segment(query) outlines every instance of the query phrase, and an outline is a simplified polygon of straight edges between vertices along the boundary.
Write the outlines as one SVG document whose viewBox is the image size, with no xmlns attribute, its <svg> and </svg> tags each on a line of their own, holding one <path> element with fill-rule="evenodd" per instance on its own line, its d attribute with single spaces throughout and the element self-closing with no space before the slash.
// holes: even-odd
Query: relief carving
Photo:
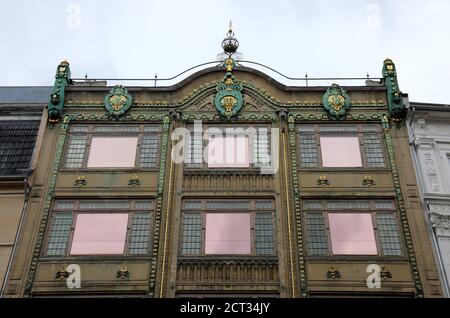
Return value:
<svg viewBox="0 0 450 318">
<path fill-rule="evenodd" d="M 254 97 L 250 95 L 245 94 L 244 97 L 244 107 L 246 111 L 268 111 L 273 110 L 265 104 Z"/>
<path fill-rule="evenodd" d="M 434 213 L 433 212 L 430 216 L 430 221 L 435 231 L 437 236 L 445 236 L 450 237 L 450 215 L 445 215 Z"/>
<path fill-rule="evenodd" d="M 422 153 L 423 159 L 423 170 L 426 181 L 431 192 L 440 192 L 441 190 L 440 181 L 439 177 L 432 151 L 427 151 Z"/>
</svg>

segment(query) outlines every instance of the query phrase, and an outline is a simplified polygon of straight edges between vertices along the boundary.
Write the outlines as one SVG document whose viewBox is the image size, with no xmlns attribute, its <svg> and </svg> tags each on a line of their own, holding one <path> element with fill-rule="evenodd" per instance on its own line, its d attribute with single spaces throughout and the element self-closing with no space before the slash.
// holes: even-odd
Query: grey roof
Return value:
<svg viewBox="0 0 450 318">
<path fill-rule="evenodd" d="M 431 103 L 419 102 L 415 102 L 411 101 L 410 104 L 410 106 L 420 110 L 420 109 L 425 110 L 434 110 L 439 111 L 437 110 L 449 111 L 450 109 L 450 104 L 443 104 Z"/>
<path fill-rule="evenodd" d="M 49 101 L 52 88 L 51 86 L 0 86 L 0 104 L 45 104 Z"/>
<path fill-rule="evenodd" d="M 29 175 L 30 162 L 33 152 L 38 131 L 40 122 L 39 121 L 19 120 L 15 120 L 13 121 L 0 121 L 0 178 L 8 176 L 9 177 L 23 177 Z"/>
</svg>

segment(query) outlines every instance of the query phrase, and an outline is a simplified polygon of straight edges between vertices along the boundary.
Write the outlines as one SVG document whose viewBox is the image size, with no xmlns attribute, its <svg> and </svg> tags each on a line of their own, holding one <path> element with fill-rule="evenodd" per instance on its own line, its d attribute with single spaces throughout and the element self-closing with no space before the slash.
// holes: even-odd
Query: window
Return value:
<svg viewBox="0 0 450 318">
<path fill-rule="evenodd" d="M 208 160 L 207 162 L 208 168 L 246 168 L 250 167 L 249 148 L 248 136 L 236 136 L 234 137 L 210 137 L 208 144 Z"/>
<path fill-rule="evenodd" d="M 361 155 L 360 150 L 358 137 L 320 137 L 320 146 L 322 157 L 322 167 L 362 167 Z"/>
<path fill-rule="evenodd" d="M 180 252 L 183 256 L 219 255 L 275 255 L 274 209 L 272 200 L 184 200 L 183 205 Z"/>
<path fill-rule="evenodd" d="M 260 125 L 248 126 L 210 126 L 203 124 L 202 130 L 198 131 L 196 126 L 187 127 L 192 131 L 190 137 L 186 141 L 186 156 L 185 160 L 187 168 L 250 168 L 267 167 L 271 165 L 270 142 L 270 131 L 269 126 Z"/>
<path fill-rule="evenodd" d="M 65 159 L 63 167 L 68 169 L 91 168 L 157 168 L 158 164 L 159 153 L 160 127 L 157 125 L 74 125 L 70 128 L 68 140 L 65 151 Z"/>
<path fill-rule="evenodd" d="M 342 255 L 365 255 L 402 256 L 403 252 L 394 202 L 390 200 L 305 200 L 302 207 L 305 212 L 306 236 L 308 255 L 313 256 Z"/>
<path fill-rule="evenodd" d="M 379 125 L 363 124 L 357 124 L 352 126 L 344 125 L 298 125 L 297 130 L 300 168 L 350 168 L 354 167 L 377 168 L 386 168 L 386 162 L 382 134 Z"/>
<path fill-rule="evenodd" d="M 205 225 L 206 229 L 205 234 L 205 254 L 251 254 L 251 242 L 250 219 L 250 213 L 206 213 L 206 220 Z"/>
<path fill-rule="evenodd" d="M 46 255 L 54 257 L 88 255 L 148 255 L 149 251 L 151 224 L 151 219 L 153 208 L 153 201 L 138 200 L 134 201 L 114 200 L 89 200 L 75 201 L 57 200 L 54 205 L 51 219 L 51 223 L 48 233 Z"/>
<path fill-rule="evenodd" d="M 332 253 L 335 255 L 355 255 L 359 254 L 364 255 L 377 255 L 377 250 L 371 214 L 365 213 L 330 213 L 328 215 Z"/>
<path fill-rule="evenodd" d="M 136 137 L 92 137 L 88 157 L 87 167 L 92 168 L 97 167 L 101 168 L 116 167 L 129 167 L 131 168 L 135 166 L 136 153 L 138 138 Z"/>
<path fill-rule="evenodd" d="M 70 255 L 85 255 L 108 254 L 123 254 L 125 245 L 125 241 L 128 221 L 128 214 L 119 213 L 105 214 L 91 213 L 93 214 L 78 214 L 76 220 L 74 233 L 70 253 Z"/>
</svg>

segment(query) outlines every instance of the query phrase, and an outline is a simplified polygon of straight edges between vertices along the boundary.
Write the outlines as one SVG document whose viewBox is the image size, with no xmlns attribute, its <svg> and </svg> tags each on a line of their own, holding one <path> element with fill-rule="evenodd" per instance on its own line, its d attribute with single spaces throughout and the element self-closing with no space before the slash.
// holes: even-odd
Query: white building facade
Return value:
<svg viewBox="0 0 450 318">
<path fill-rule="evenodd" d="M 440 104 L 417 103 L 411 102 L 409 109 L 407 121 L 409 126 L 410 142 L 417 171 L 417 175 L 422 191 L 422 199 L 428 225 L 428 230 L 434 244 L 435 253 L 441 272 L 441 277 L 447 297 L 450 297 L 449 287 L 450 283 L 450 105 Z"/>
</svg>

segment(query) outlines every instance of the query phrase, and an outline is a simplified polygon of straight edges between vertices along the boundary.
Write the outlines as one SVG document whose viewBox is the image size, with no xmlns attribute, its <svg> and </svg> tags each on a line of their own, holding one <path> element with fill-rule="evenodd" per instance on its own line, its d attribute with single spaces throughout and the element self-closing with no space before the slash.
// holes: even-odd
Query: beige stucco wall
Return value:
<svg viewBox="0 0 450 318">
<path fill-rule="evenodd" d="M 13 247 L 18 226 L 24 202 L 24 195 L 18 191 L 11 193 L 0 193 L 0 286 L 2 285 L 11 253 Z"/>
</svg>

